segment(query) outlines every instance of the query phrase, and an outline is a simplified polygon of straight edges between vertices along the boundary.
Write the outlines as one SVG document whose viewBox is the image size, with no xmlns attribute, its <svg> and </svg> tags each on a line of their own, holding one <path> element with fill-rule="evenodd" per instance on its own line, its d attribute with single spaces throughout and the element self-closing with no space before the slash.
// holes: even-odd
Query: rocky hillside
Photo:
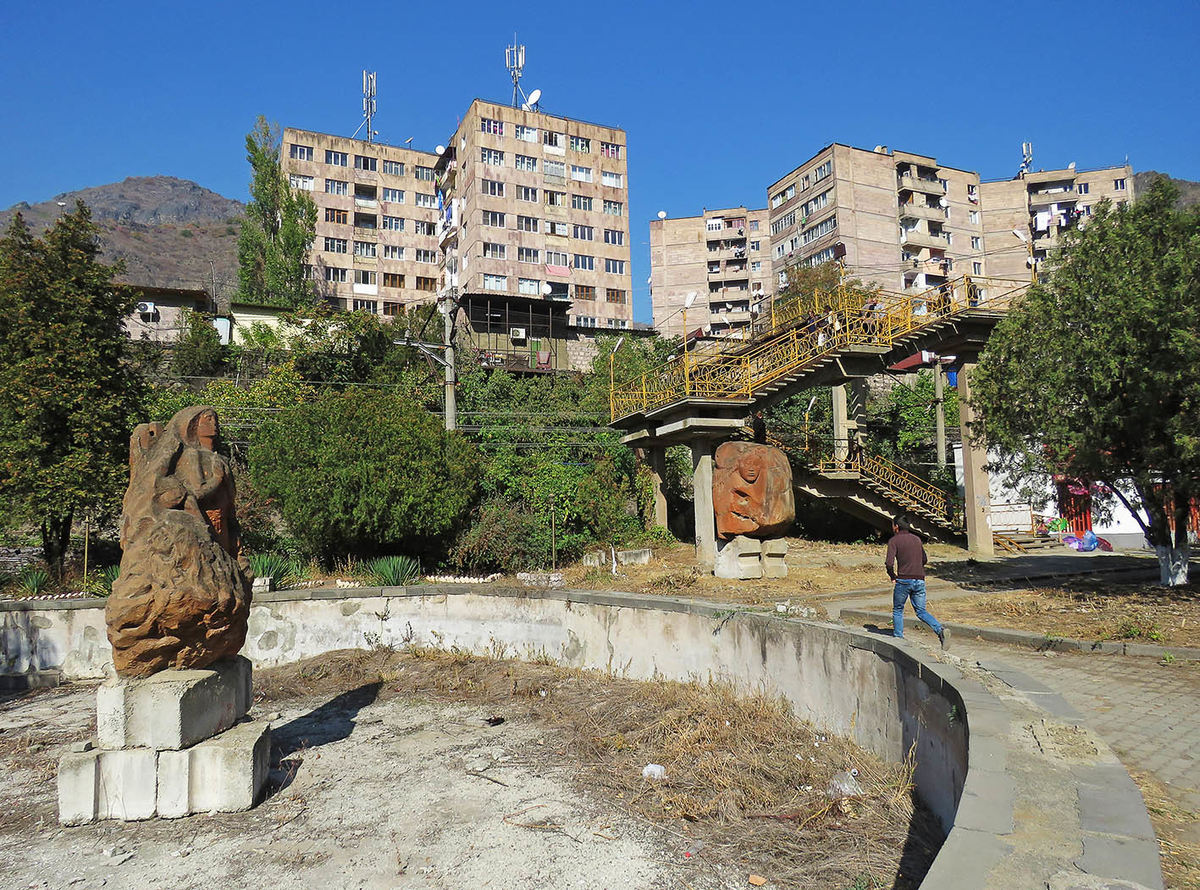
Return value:
<svg viewBox="0 0 1200 890">
<path fill-rule="evenodd" d="M 126 270 L 122 280 L 138 284 L 211 289 L 215 280 L 218 298 L 225 298 L 236 285 L 236 244 L 239 220 L 244 208 L 240 202 L 223 197 L 190 181 L 164 176 L 128 178 L 121 182 L 63 193 L 39 204 L 20 203 L 0 213 L 0 226 L 7 226 L 14 213 L 21 212 L 34 231 L 44 231 L 64 208 L 72 208 L 78 199 L 89 205 L 100 227 L 105 260 L 124 260 Z"/>
<path fill-rule="evenodd" d="M 1187 206 L 1200 203 L 1200 182 L 1177 179 L 1151 170 L 1135 173 L 1134 177 L 1135 183 L 1135 194 L 1139 195 L 1144 193 L 1158 177 L 1164 177 L 1173 183 L 1179 190 L 1179 206 Z"/>
</svg>

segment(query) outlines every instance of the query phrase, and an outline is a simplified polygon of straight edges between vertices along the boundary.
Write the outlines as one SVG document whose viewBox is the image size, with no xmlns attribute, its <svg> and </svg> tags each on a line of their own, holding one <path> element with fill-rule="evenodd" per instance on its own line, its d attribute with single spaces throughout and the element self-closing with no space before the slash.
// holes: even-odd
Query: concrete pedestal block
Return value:
<svg viewBox="0 0 1200 890">
<path fill-rule="evenodd" d="M 788 547 L 786 539 L 780 538 L 762 540 L 762 565 L 763 577 L 770 578 L 784 578 L 788 576 L 788 571 L 785 560 Z"/>
<path fill-rule="evenodd" d="M 726 541 L 718 541 L 714 571 L 714 575 L 721 578 L 740 580 L 763 578 L 762 542 L 756 539 L 740 535 Z"/>
<path fill-rule="evenodd" d="M 165 818 L 176 818 L 202 812 L 231 812 L 250 809 L 255 803 L 267 779 L 271 743 L 269 722 L 243 723 L 217 736 L 185 750 L 159 752 L 158 761 L 158 815 Z"/>
<path fill-rule="evenodd" d="M 153 818 L 157 808 L 157 752 L 148 748 L 132 748 L 118 751 L 96 750 L 65 755 L 60 762 L 58 777 L 59 815 L 60 823 L 72 825 L 107 819 L 130 821 Z"/>
<path fill-rule="evenodd" d="M 251 700 L 252 671 L 249 659 L 236 655 L 201 670 L 165 670 L 144 679 L 110 679 L 97 692 L 97 724 L 99 746 L 105 749 L 144 747 L 156 750 L 175 750 L 188 747 L 231 727 L 248 712 Z"/>
</svg>

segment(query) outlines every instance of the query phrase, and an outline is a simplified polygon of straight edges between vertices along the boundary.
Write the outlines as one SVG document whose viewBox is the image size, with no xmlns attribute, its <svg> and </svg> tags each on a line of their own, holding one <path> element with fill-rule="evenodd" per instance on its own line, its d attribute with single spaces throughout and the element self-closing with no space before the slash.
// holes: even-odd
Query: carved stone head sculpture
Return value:
<svg viewBox="0 0 1200 890">
<path fill-rule="evenodd" d="M 716 448 L 713 478 L 713 496 L 717 535 L 725 540 L 740 535 L 755 537 L 770 537 L 782 534 L 795 520 L 795 506 L 790 463 L 783 452 L 773 447 L 746 442 L 727 442 Z"/>
<path fill-rule="evenodd" d="M 146 676 L 168 668 L 199 668 L 240 651 L 246 635 L 252 577 L 241 551 L 236 515 L 234 481 L 228 461 L 215 450 L 220 434 L 216 411 L 206 405 L 180 410 L 165 428 L 160 424 L 140 424 L 130 440 L 130 483 L 123 502 L 121 541 L 123 552 L 120 573 L 106 607 L 106 621 L 117 673 L 122 676 Z"/>
</svg>

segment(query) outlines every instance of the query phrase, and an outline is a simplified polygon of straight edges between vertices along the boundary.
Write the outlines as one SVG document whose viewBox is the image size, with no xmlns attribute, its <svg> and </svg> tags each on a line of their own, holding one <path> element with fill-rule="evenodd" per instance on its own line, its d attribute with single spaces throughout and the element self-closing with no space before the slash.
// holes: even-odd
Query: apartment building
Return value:
<svg viewBox="0 0 1200 890">
<path fill-rule="evenodd" d="M 461 294 L 491 298 L 497 305 L 531 301 L 565 303 L 568 324 L 583 331 L 631 329 L 632 305 L 626 140 L 623 130 L 477 99 L 470 105 L 436 167 L 444 202 L 438 230 L 443 256 L 441 285 L 457 287 Z"/>
<path fill-rule="evenodd" d="M 835 143 L 830 145 L 774 183 L 768 189 L 770 256 L 777 289 L 786 283 L 786 268 L 795 264 L 810 266 L 841 259 L 853 276 L 891 290 L 920 289 L 939 284 L 953 274 L 984 274 L 983 227 L 978 173 L 942 165 L 932 156 L 889 150 L 885 145 L 868 150 Z"/>
<path fill-rule="evenodd" d="M 686 313 L 687 329 L 703 328 L 712 336 L 738 336 L 749 324 L 760 300 L 773 291 L 773 276 L 767 237 L 769 217 L 766 209 L 753 210 L 741 207 L 705 211 L 701 216 L 658 219 L 650 221 L 651 275 L 651 296 L 654 328 L 666 336 L 680 336 L 684 333 L 685 307 L 689 294 L 697 294 Z"/>
<path fill-rule="evenodd" d="M 434 171 L 438 156 L 416 150 L 290 128 L 283 130 L 282 166 L 292 188 L 309 191 L 318 209 L 315 240 L 310 253 L 312 275 L 321 294 L 341 308 L 387 315 L 399 315 L 404 305 L 436 298 L 439 262 L 436 226 L 439 214 Z"/>
<path fill-rule="evenodd" d="M 1132 167 L 1125 165 L 1078 171 L 1072 163 L 1067 168 L 1047 171 L 1023 171 L 1012 179 L 982 182 L 980 187 L 985 219 L 984 240 L 988 247 L 987 266 L 988 274 L 1002 278 L 1023 279 L 1030 276 L 1030 259 L 1039 267 L 1053 248 L 1057 247 L 1064 232 L 1092 216 L 1094 204 L 1106 198 L 1115 203 L 1133 201 L 1134 177 Z"/>
</svg>

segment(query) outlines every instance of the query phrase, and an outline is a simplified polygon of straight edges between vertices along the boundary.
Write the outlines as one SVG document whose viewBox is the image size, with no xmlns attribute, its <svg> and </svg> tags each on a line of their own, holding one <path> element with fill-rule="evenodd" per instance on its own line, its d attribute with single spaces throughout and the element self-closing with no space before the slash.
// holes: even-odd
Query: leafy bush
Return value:
<svg viewBox="0 0 1200 890">
<path fill-rule="evenodd" d="M 113 584 L 120 574 L 120 565 L 109 565 L 102 567 L 94 572 L 90 572 L 84 580 L 83 589 L 94 596 L 105 597 L 111 595 Z"/>
<path fill-rule="evenodd" d="M 481 572 L 500 571 L 511 574 L 516 572 L 540 568 L 550 564 L 552 552 L 549 518 L 534 513 L 522 504 L 502 499 L 494 499 L 484 503 L 473 516 L 471 525 L 460 535 L 451 554 L 451 560 L 459 571 Z"/>
<path fill-rule="evenodd" d="M 381 557 L 372 561 L 367 568 L 368 575 L 373 582 L 382 586 L 402 586 L 410 584 L 420 578 L 421 568 L 419 562 L 411 557 L 394 555 Z"/>
<path fill-rule="evenodd" d="M 32 597 L 41 594 L 49 584 L 49 575 L 47 571 L 39 567 L 27 567 L 20 572 L 17 582 L 17 589 L 23 597 Z"/>
<path fill-rule="evenodd" d="M 259 430 L 251 443 L 250 466 L 256 486 L 276 503 L 291 533 L 310 551 L 329 561 L 338 554 L 368 554 L 392 551 L 418 553 L 440 546 L 455 533 L 471 506 L 478 485 L 479 459 L 477 448 L 458 434 L 444 431 L 438 418 L 401 396 L 356 387 L 346 392 L 328 391 L 317 398 L 285 410 Z"/>
<path fill-rule="evenodd" d="M 226 349 L 220 341 L 220 336 L 207 315 L 184 309 L 183 318 L 185 329 L 173 347 L 173 370 L 182 377 L 205 377 L 217 375 L 225 365 Z"/>
<path fill-rule="evenodd" d="M 251 553 L 248 557 L 252 570 L 256 577 L 271 578 L 275 587 L 279 589 L 286 589 L 301 580 L 302 573 L 295 560 L 287 555 L 273 552 Z"/>
</svg>

